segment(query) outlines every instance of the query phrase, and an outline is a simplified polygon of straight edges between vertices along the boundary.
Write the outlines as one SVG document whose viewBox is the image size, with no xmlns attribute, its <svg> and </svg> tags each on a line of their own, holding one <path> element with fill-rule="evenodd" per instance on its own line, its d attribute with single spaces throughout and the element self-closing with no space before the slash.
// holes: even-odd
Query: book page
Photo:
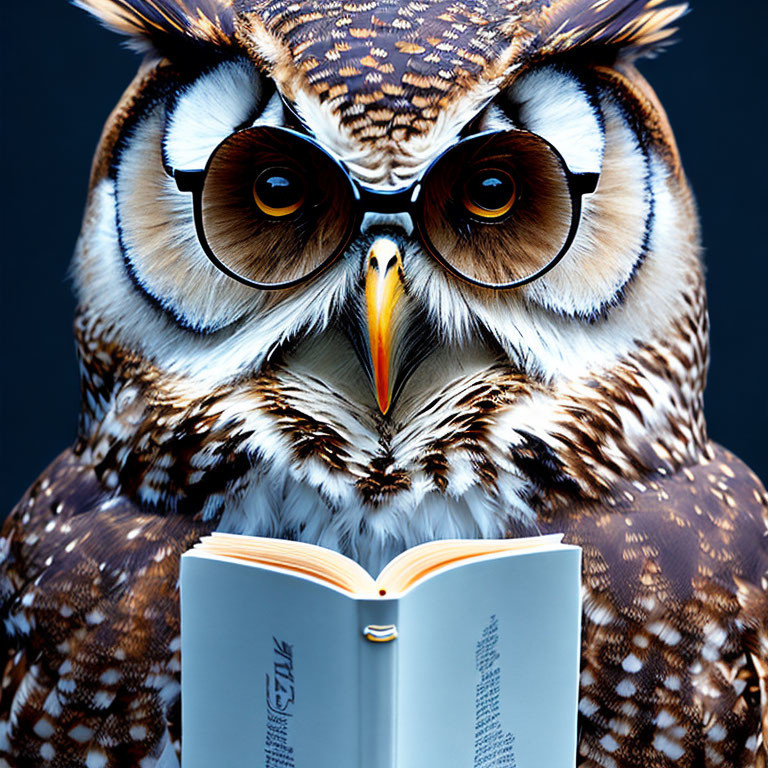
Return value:
<svg viewBox="0 0 768 768">
<path fill-rule="evenodd" d="M 280 568 L 324 582 L 338 589 L 367 596 L 375 595 L 377 590 L 374 580 L 358 563 L 335 551 L 305 542 L 214 532 L 195 545 L 195 550 L 221 557 L 262 564 L 266 566 Z"/>
<path fill-rule="evenodd" d="M 339 591 L 284 571 L 221 558 L 194 551 L 183 555 L 181 580 L 182 644 L 182 715 L 184 768 L 210 768 L 214 766 L 261 766 L 272 768 L 359 768 L 358 671 L 357 657 L 361 640 L 357 602 Z"/>
<path fill-rule="evenodd" d="M 563 545 L 544 550 L 467 561 L 419 583 L 399 599 L 398 722 L 397 767 L 402 768 L 433 766 L 479 768 L 573 768 L 575 762 L 580 636 L 580 549 Z"/>
<path fill-rule="evenodd" d="M 450 539 L 428 542 L 406 550 L 387 564 L 376 580 L 376 584 L 381 594 L 398 594 L 406 591 L 422 580 L 443 569 L 457 565 L 472 558 L 480 558 L 506 553 L 522 552 L 534 549 L 547 549 L 562 542 L 562 533 L 522 538 L 490 539 Z"/>
</svg>

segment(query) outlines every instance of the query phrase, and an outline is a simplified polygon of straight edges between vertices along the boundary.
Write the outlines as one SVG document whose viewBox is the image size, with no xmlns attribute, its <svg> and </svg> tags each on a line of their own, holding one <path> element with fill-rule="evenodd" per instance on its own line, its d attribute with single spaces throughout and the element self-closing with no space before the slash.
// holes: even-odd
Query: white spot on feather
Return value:
<svg viewBox="0 0 768 768">
<path fill-rule="evenodd" d="M 662 709 L 659 713 L 656 719 L 656 723 L 659 728 L 665 729 L 673 725 L 677 722 L 673 715 L 666 709 Z"/>
<path fill-rule="evenodd" d="M 653 745 L 657 750 L 674 760 L 680 759 L 684 753 L 684 749 L 679 743 L 675 742 L 668 738 L 664 734 L 658 733 L 654 736 Z"/>
<path fill-rule="evenodd" d="M 80 743 L 84 743 L 91 740 L 94 734 L 94 730 L 84 725 L 80 724 L 70 729 L 69 734 L 70 738 Z"/>
<path fill-rule="evenodd" d="M 634 695 L 636 691 L 636 686 L 631 680 L 627 679 L 623 679 L 616 687 L 617 694 L 623 697 L 630 697 Z"/>
<path fill-rule="evenodd" d="M 118 682 L 121 678 L 121 673 L 116 669 L 112 668 L 107 670 L 99 677 L 100 681 L 106 685 L 113 685 Z"/>
<path fill-rule="evenodd" d="M 630 654 L 622 661 L 622 668 L 627 672 L 631 673 L 635 673 L 639 671 L 642 667 L 642 663 L 634 654 Z"/>
<path fill-rule="evenodd" d="M 725 728 L 719 723 L 714 723 L 710 728 L 707 733 L 707 737 L 709 741 L 716 742 L 720 742 L 725 738 L 727 734 Z"/>
<path fill-rule="evenodd" d="M 33 728 L 34 732 L 42 739 L 48 739 L 54 734 L 54 728 L 50 721 L 47 718 L 41 717 L 35 724 Z"/>
<path fill-rule="evenodd" d="M 108 759 L 105 753 L 101 751 L 97 751 L 94 749 L 90 749 L 85 760 L 86 768 L 105 768 L 108 763 Z"/>
</svg>

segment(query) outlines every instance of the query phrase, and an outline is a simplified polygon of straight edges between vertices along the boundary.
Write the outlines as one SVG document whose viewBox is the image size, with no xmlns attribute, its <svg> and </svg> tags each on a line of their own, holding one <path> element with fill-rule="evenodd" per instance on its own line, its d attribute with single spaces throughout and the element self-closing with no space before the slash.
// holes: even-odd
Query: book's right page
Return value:
<svg viewBox="0 0 768 768">
<path fill-rule="evenodd" d="M 573 768 L 575 761 L 580 639 L 580 549 L 556 544 L 544 552 L 539 550 L 469 562 L 434 575 L 402 596 L 398 622 L 399 638 L 397 768 L 544 768 Z"/>
</svg>

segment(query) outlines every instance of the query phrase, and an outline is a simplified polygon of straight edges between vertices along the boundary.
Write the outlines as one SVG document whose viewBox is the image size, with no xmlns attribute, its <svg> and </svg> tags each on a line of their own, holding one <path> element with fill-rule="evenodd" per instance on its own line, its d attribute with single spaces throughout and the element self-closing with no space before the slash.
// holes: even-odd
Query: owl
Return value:
<svg viewBox="0 0 768 768">
<path fill-rule="evenodd" d="M 652 0 L 78 0 L 144 55 L 137 75 L 108 120 L 94 160 L 85 216 L 74 260 L 82 407 L 77 440 L 38 478 L 7 519 L 0 538 L 3 674 L 0 696 L 0 753 L 6 766 L 179 767 L 180 741 L 179 555 L 212 530 L 290 538 L 338 549 L 373 572 L 402 550 L 430 539 L 516 536 L 558 532 L 583 548 L 583 632 L 578 759 L 579 768 L 741 767 L 766 765 L 768 650 L 766 491 L 744 464 L 708 439 L 701 403 L 708 361 L 708 326 L 696 211 L 664 111 L 634 61 L 664 46 L 685 6 Z"/>
</svg>

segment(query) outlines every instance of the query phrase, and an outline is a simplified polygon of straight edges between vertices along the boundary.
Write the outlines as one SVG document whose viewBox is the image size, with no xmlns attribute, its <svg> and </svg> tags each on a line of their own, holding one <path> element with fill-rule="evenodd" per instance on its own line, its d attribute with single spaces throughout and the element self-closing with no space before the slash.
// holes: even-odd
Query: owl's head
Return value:
<svg viewBox="0 0 768 768">
<path fill-rule="evenodd" d="M 108 25 L 127 35 L 146 53 L 140 71 L 108 122 L 96 158 L 76 267 L 81 313 L 81 350 L 88 376 L 85 432 L 116 418 L 121 387 L 149 404 L 132 426 L 167 408 L 163 429 L 206 433 L 227 423 L 251 458 L 243 463 L 278 465 L 318 490 L 330 506 L 356 498 L 363 505 L 384 506 L 402 491 L 414 510 L 432 491 L 460 495 L 478 483 L 496 483 L 516 446 L 566 441 L 566 415 L 575 423 L 604 422 L 593 447 L 618 474 L 632 464 L 620 446 L 641 439 L 667 461 L 701 441 L 700 398 L 706 362 L 706 337 L 696 218 L 669 125 L 653 93 L 632 64 L 636 57 L 663 44 L 685 7 L 652 0 L 516 0 L 509 2 L 257 0 L 79 0 Z M 159 482 L 136 486 L 150 503 L 165 497 L 168 488 Z M 159 454 L 140 466 L 166 476 Z M 119 360 L 108 375 L 98 356 Z"/>
</svg>

